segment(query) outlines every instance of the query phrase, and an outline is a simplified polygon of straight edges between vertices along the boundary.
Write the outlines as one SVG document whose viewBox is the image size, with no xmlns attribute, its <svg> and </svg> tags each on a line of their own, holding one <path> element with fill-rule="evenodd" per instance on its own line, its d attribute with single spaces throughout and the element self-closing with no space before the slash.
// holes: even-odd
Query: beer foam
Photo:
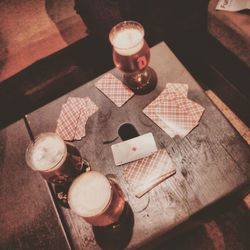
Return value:
<svg viewBox="0 0 250 250">
<path fill-rule="evenodd" d="M 112 42 L 117 53 L 118 53 L 121 55 L 128 56 L 132 55 L 136 53 L 142 48 L 144 43 L 143 34 L 140 30 L 133 28 L 128 28 L 119 31 L 115 34 L 113 39 Z"/>
<path fill-rule="evenodd" d="M 48 133 L 48 134 L 41 135 L 43 136 L 37 138 L 31 149 L 29 157 L 31 158 L 29 159 L 33 169 L 40 171 L 47 171 L 55 167 L 65 154 L 65 145 L 63 140 L 58 136 L 56 134 Z"/>
<path fill-rule="evenodd" d="M 71 209 L 77 214 L 84 217 L 90 217 L 95 216 L 101 213 L 106 207 L 109 203 L 111 199 L 111 186 L 108 180 L 105 176 L 98 172 L 94 171 L 90 171 L 81 175 L 74 180 L 69 190 L 68 195 L 68 202 Z"/>
</svg>

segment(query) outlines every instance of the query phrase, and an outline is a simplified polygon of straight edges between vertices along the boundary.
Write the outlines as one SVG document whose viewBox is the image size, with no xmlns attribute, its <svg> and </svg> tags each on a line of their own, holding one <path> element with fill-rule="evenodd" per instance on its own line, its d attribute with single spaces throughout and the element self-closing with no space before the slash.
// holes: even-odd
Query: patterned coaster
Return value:
<svg viewBox="0 0 250 250">
<path fill-rule="evenodd" d="M 134 162 L 128 165 L 124 169 L 123 174 L 125 179 L 129 184 L 132 190 L 136 197 L 140 197 L 142 196 L 161 182 L 166 179 L 172 175 L 176 173 L 176 168 L 168 154 L 165 149 L 161 149 L 155 153 L 150 156 Z"/>
<path fill-rule="evenodd" d="M 61 136 L 64 140 L 70 141 L 73 140 L 73 139 L 75 135 L 75 131 L 78 121 L 80 114 L 80 110 L 81 106 L 77 100 L 72 99 L 71 101 L 62 105 L 62 108 L 60 113 L 59 118 L 57 121 L 57 124 L 56 133 Z"/>
<path fill-rule="evenodd" d="M 90 116 L 98 110 L 98 107 L 91 101 L 89 97 L 84 97 L 86 98 L 72 98 L 77 100 L 80 106 L 80 114 L 78 122 L 76 127 L 75 132 L 74 140 L 79 140 L 83 137 L 85 136 L 85 126 L 87 121 Z M 69 96 L 68 101 L 69 103 L 72 97 L 70 97 Z"/>
<path fill-rule="evenodd" d="M 150 105 L 152 106 L 156 106 L 166 99 L 167 99 L 171 100 L 177 98 L 181 96 L 187 97 L 188 91 L 188 86 L 187 84 L 171 83 L 167 83 L 164 90 L 161 93 L 154 101 L 152 101 Z"/>
<path fill-rule="evenodd" d="M 88 97 L 84 98 L 74 97 L 69 97 L 66 103 L 62 105 L 62 109 L 58 118 L 57 123 L 56 133 L 60 135 L 64 140 L 70 141 L 75 140 L 79 140 L 83 137 L 85 136 L 85 126 L 87 121 L 90 116 L 98 110 L 98 108 Z"/>
<path fill-rule="evenodd" d="M 182 137 L 186 136 L 190 131 L 198 125 L 200 119 L 203 112 L 204 112 L 204 108 L 198 104 L 192 101 L 187 98 L 187 84 L 172 84 L 168 83 L 162 93 L 151 103 L 142 111 L 171 137 L 178 135 Z"/>
<path fill-rule="evenodd" d="M 119 107 L 120 107 L 131 98 L 134 94 L 131 90 L 126 87 L 120 80 L 115 77 L 110 73 L 107 73 L 99 80 L 95 83 L 95 86 L 101 91 L 112 101 Z"/>
<path fill-rule="evenodd" d="M 188 91 L 188 86 L 187 84 L 175 83 L 167 83 L 165 89 L 167 90 L 168 94 L 175 94 L 177 93 L 186 97 L 187 97 Z"/>
</svg>

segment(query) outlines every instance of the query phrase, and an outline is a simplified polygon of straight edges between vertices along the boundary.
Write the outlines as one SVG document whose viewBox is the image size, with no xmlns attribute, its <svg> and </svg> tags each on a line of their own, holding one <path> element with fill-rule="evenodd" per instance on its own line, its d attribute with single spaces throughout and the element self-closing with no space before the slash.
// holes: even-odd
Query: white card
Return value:
<svg viewBox="0 0 250 250">
<path fill-rule="evenodd" d="M 157 149 L 155 141 L 153 136 L 151 132 L 146 134 L 142 135 L 129 140 L 124 141 L 113 145 L 111 147 L 115 163 L 116 166 L 120 165 L 133 161 L 146 157 L 157 151 Z"/>
<path fill-rule="evenodd" d="M 250 9 L 250 0 L 219 0 L 219 1 L 216 7 L 216 10 L 222 10 L 235 12 L 233 11 L 239 11 L 245 9 Z"/>
</svg>

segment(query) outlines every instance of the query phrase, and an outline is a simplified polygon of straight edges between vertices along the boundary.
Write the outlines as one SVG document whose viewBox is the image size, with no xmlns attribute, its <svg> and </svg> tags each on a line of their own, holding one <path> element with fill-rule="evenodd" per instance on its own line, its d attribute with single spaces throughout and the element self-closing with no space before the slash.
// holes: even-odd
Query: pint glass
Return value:
<svg viewBox="0 0 250 250">
<path fill-rule="evenodd" d="M 69 207 L 78 215 L 82 217 L 89 223 L 94 226 L 107 226 L 113 224 L 118 221 L 123 211 L 125 203 L 124 195 L 121 189 L 117 183 L 113 180 L 105 176 L 98 172 L 94 171 L 90 171 L 80 175 L 74 180 L 69 189 L 68 195 L 68 199 Z"/>
<path fill-rule="evenodd" d="M 64 142 L 62 138 L 55 133 L 44 133 L 36 137 L 34 141 L 30 143 L 26 151 L 26 161 L 28 165 L 34 170 L 39 172 L 45 179 L 51 183 L 56 184 L 63 184 L 67 182 L 70 182 L 78 175 L 88 167 L 86 161 L 82 159 L 79 151 L 73 144 Z"/>
<path fill-rule="evenodd" d="M 141 24 L 137 22 L 133 21 L 125 21 L 120 23 L 113 27 L 109 35 L 110 42 L 113 46 L 113 61 L 117 68 L 121 70 L 124 74 L 124 83 L 133 91 L 137 94 L 144 94 L 149 92 L 155 88 L 156 84 L 156 75 L 153 69 L 148 66 L 150 58 L 150 51 L 148 46 L 144 38 L 144 30 Z"/>
</svg>

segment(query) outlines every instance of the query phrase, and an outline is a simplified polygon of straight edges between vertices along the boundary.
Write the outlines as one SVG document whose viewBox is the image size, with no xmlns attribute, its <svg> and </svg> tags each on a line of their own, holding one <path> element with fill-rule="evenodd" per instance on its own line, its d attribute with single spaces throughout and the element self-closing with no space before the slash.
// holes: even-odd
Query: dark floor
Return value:
<svg viewBox="0 0 250 250">
<path fill-rule="evenodd" d="M 238 202 L 228 207 L 226 207 L 224 211 L 221 211 L 215 214 L 212 219 L 205 223 L 179 236 L 175 239 L 165 243 L 162 247 L 157 249 L 178 250 L 250 250 L 250 242 L 249 238 L 250 232 L 250 215 L 249 210 L 243 202 Z"/>
</svg>

